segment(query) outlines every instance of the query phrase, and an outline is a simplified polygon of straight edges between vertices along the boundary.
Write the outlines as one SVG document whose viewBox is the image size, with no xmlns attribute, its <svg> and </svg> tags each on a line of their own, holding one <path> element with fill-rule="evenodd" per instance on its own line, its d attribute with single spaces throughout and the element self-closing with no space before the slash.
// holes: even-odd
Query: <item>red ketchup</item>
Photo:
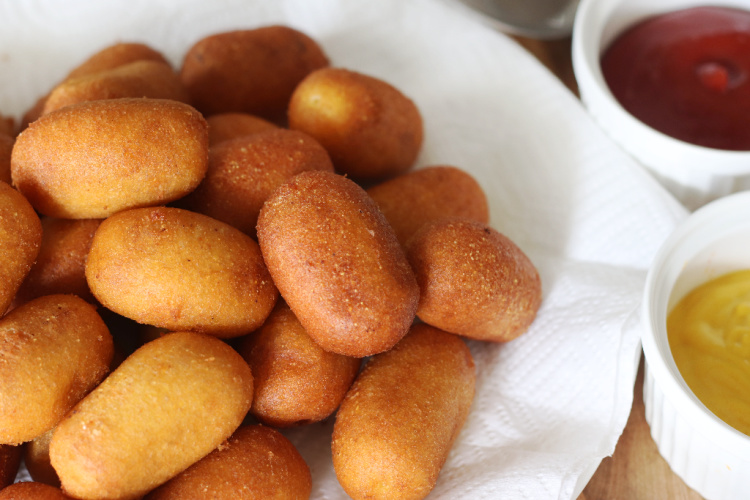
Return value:
<svg viewBox="0 0 750 500">
<path fill-rule="evenodd" d="M 627 111 L 644 123 L 672 137 L 697 145 L 726 150 L 750 151 L 750 11 L 721 7 L 698 7 L 673 12 L 648 19 L 635 25 L 619 36 L 605 52 L 601 60 L 603 75 L 614 96 Z"/>
</svg>

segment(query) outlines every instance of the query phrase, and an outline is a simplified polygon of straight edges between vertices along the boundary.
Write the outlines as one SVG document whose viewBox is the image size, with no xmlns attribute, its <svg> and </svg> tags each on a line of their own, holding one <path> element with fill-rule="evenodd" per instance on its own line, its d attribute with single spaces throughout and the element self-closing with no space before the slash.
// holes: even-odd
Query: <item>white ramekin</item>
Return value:
<svg viewBox="0 0 750 500">
<path fill-rule="evenodd" d="M 689 209 L 695 209 L 712 200 L 728 194 L 750 188 L 750 152 L 727 151 L 697 146 L 670 137 L 646 125 L 629 114 L 612 95 L 603 77 L 600 65 L 600 57 L 609 44 L 626 28 L 645 18 L 671 11 L 692 7 L 715 5 L 750 9 L 750 0 L 581 0 L 574 23 L 572 45 L 573 66 L 582 101 L 593 118 L 612 139 L 644 166 Z"/>
<path fill-rule="evenodd" d="M 706 205 L 689 216 L 663 244 L 656 256 L 647 278 L 642 306 L 643 330 L 642 343 L 646 361 L 644 388 L 644 403 L 651 434 L 663 456 L 677 475 L 708 500 L 735 500 L 750 497 L 750 437 L 731 427 L 708 410 L 690 390 L 677 369 L 669 347 L 666 326 L 667 315 L 677 302 L 696 286 L 728 272 L 750 268 L 750 192 L 729 195 Z"/>
</svg>

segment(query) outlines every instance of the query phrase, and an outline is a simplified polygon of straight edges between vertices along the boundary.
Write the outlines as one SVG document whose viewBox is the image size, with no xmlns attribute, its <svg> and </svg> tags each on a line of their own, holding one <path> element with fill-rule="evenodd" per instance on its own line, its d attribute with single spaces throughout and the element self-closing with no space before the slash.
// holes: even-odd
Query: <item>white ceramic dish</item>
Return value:
<svg viewBox="0 0 750 500">
<path fill-rule="evenodd" d="M 696 6 L 717 5 L 750 9 L 750 0 L 581 0 L 574 24 L 572 47 L 573 65 L 582 100 L 592 116 L 611 137 L 648 169 L 689 209 L 694 209 L 712 200 L 730 193 L 750 188 L 750 152 L 725 151 L 697 146 L 677 140 L 649 127 L 629 114 L 612 95 L 602 75 L 600 64 L 600 56 L 613 40 L 627 27 L 647 17 L 667 12 Z"/>
<path fill-rule="evenodd" d="M 688 388 L 673 360 L 667 338 L 666 319 L 669 312 L 681 298 L 698 285 L 731 271 L 750 268 L 750 254 L 747 250 L 750 244 L 750 192 L 731 195 L 711 203 L 696 211 L 667 239 L 657 255 L 647 279 L 643 305 L 644 334 L 642 340 L 646 361 L 644 396 L 647 420 L 651 427 L 651 433 L 661 453 L 673 469 L 687 484 L 709 500 L 734 500 L 747 497 L 750 487 L 750 437 L 729 426 L 708 410 Z"/>
</svg>

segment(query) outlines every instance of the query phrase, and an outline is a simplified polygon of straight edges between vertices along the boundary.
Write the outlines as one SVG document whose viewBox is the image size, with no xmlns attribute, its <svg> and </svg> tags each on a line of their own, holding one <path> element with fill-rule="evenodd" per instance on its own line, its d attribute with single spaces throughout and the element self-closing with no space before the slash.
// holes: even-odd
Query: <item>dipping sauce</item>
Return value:
<svg viewBox="0 0 750 500">
<path fill-rule="evenodd" d="M 727 274 L 703 284 L 686 295 L 669 314 L 667 321 L 668 339 L 675 363 L 688 386 L 708 409 L 728 424 L 745 434 L 750 435 L 750 269 Z"/>
<path fill-rule="evenodd" d="M 724 150 L 750 151 L 750 11 L 723 7 L 697 7 L 672 12 L 647 19 L 631 27 L 618 37 L 604 53 L 601 60 L 603 75 L 614 96 L 627 111 L 644 123 L 670 136 L 692 144 Z"/>
</svg>

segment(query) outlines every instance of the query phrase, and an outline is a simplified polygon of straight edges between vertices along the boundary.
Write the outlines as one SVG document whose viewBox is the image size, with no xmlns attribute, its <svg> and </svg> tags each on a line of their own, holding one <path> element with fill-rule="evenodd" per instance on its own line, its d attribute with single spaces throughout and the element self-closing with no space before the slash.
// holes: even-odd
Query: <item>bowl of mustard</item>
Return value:
<svg viewBox="0 0 750 500">
<path fill-rule="evenodd" d="M 644 403 L 651 434 L 661 453 L 675 473 L 707 500 L 725 500 L 747 498 L 750 493 L 750 192 L 741 192 L 713 201 L 694 212 L 667 238 L 657 254 L 647 277 L 642 307 L 643 334 L 642 341 L 645 358 Z"/>
</svg>

